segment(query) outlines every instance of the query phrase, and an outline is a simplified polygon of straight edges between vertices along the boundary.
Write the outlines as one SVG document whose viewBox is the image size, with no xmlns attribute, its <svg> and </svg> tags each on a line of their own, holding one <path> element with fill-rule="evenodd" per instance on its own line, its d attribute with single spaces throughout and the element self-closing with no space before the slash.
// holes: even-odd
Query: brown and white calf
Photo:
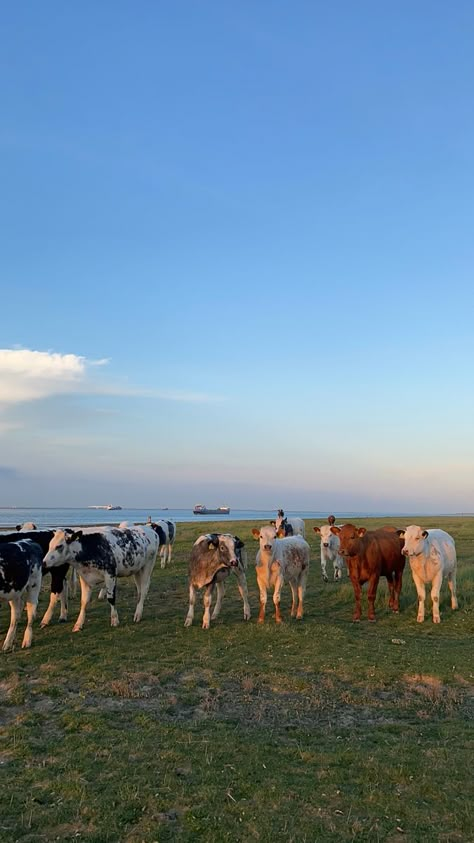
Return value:
<svg viewBox="0 0 474 843">
<path fill-rule="evenodd" d="M 440 623 L 439 599 L 443 577 L 447 576 L 448 584 L 451 594 L 451 607 L 454 611 L 458 606 L 456 591 L 456 574 L 457 560 L 454 539 L 446 532 L 440 529 L 423 530 L 420 526 L 412 525 L 403 530 L 398 531 L 399 537 L 405 541 L 401 552 L 408 558 L 418 597 L 418 609 L 417 622 L 423 622 L 425 615 L 426 583 L 432 583 L 431 591 L 433 622 Z"/>
<path fill-rule="evenodd" d="M 343 558 L 339 552 L 339 538 L 331 530 L 331 525 L 327 524 L 320 527 L 317 526 L 313 527 L 314 531 L 320 538 L 321 569 L 324 581 L 328 583 L 327 566 L 328 564 L 333 566 L 334 581 L 342 578 L 342 572 L 346 566 Z"/>
<path fill-rule="evenodd" d="M 15 639 L 17 627 L 21 614 L 23 604 L 26 600 L 27 622 L 22 644 L 22 648 L 30 648 L 32 639 L 32 626 L 36 611 L 42 578 L 42 566 L 43 552 L 40 545 L 28 539 L 21 539 L 14 542 L 6 542 L 0 545 L 0 599 L 10 603 L 10 625 L 2 647 L 3 651 L 7 651 L 12 648 Z"/>
<path fill-rule="evenodd" d="M 368 619 L 375 622 L 375 600 L 380 576 L 386 577 L 390 593 L 389 606 L 395 612 L 399 612 L 399 602 L 405 559 L 401 552 L 403 542 L 399 538 L 395 529 L 391 527 L 368 532 L 364 527 L 359 528 L 352 524 L 346 524 L 340 528 L 335 526 L 331 527 L 332 532 L 339 537 L 340 543 L 339 552 L 346 562 L 349 576 L 353 586 L 355 601 L 353 620 L 359 622 L 361 615 L 361 588 L 364 583 L 368 582 Z"/>
<path fill-rule="evenodd" d="M 232 571 L 236 574 L 239 591 L 243 601 L 244 620 L 248 620 L 251 614 L 248 598 L 248 591 L 245 573 L 246 565 L 246 556 L 244 543 L 236 536 L 225 533 L 213 533 L 200 536 L 195 542 L 192 549 L 189 565 L 189 607 L 184 626 L 189 627 L 193 622 L 196 597 L 196 590 L 204 589 L 203 601 L 204 605 L 204 612 L 202 624 L 202 629 L 209 629 L 211 617 L 210 612 L 214 590 L 217 588 L 217 600 L 212 616 L 212 620 L 216 619 L 219 615 L 225 590 L 224 581 Z"/>
<path fill-rule="evenodd" d="M 280 608 L 281 592 L 285 582 L 289 583 L 292 594 L 291 616 L 299 619 L 303 619 L 305 592 L 310 560 L 310 547 L 301 535 L 277 539 L 275 526 L 269 525 L 252 529 L 252 533 L 255 539 L 259 541 L 260 546 L 256 558 L 256 568 L 257 582 L 260 594 L 260 609 L 258 623 L 264 623 L 267 599 L 267 590 L 273 586 L 273 600 L 275 608 L 275 621 L 280 624 L 282 620 Z"/>
</svg>

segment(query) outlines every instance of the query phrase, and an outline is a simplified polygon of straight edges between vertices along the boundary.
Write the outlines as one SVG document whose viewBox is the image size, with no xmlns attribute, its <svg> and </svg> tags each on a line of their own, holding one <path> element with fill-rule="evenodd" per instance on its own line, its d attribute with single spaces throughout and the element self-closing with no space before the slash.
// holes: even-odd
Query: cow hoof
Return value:
<svg viewBox="0 0 474 843">
<path fill-rule="evenodd" d="M 80 626 L 74 626 L 72 631 L 73 633 L 77 633 L 82 631 L 82 627 Z"/>
<path fill-rule="evenodd" d="M 424 617 L 422 617 L 418 616 L 417 618 L 417 622 L 419 623 L 423 623 L 424 621 Z"/>
<path fill-rule="evenodd" d="M 67 618 L 59 618 L 59 623 L 63 624 L 66 623 L 67 623 Z"/>
<path fill-rule="evenodd" d="M 327 583 L 329 581 L 327 576 L 324 576 L 323 579 L 323 581 Z"/>
<path fill-rule="evenodd" d="M 42 629 L 46 628 L 49 624 L 49 622 L 41 622 L 40 627 L 40 629 Z"/>
<path fill-rule="evenodd" d="M 264 623 L 264 619 L 263 617 L 259 617 L 257 621 L 259 624 L 263 624 Z"/>
<path fill-rule="evenodd" d="M 360 623 L 360 618 L 353 618 L 353 623 Z"/>
<path fill-rule="evenodd" d="M 376 623 L 376 618 L 368 618 L 369 623 Z"/>
<path fill-rule="evenodd" d="M 184 624 L 184 625 L 186 628 L 191 626 L 192 624 L 192 619 L 190 618 L 186 618 Z"/>
<path fill-rule="evenodd" d="M 433 623 L 438 624 L 442 621 L 441 620 L 440 618 L 433 618 Z"/>
<path fill-rule="evenodd" d="M 250 620 L 251 615 L 249 614 L 245 615 L 244 616 L 244 621 L 246 621 Z"/>
</svg>

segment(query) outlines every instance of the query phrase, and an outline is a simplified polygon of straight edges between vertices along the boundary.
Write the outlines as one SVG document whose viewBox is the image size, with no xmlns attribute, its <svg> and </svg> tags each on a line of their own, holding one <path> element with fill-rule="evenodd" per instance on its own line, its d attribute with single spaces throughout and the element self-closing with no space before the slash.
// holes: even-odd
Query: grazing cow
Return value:
<svg viewBox="0 0 474 843">
<path fill-rule="evenodd" d="M 340 528 L 333 526 L 330 530 L 339 537 L 340 543 L 339 553 L 345 559 L 354 591 L 355 605 L 353 620 L 359 622 L 361 615 L 361 586 L 368 581 L 368 620 L 375 622 L 375 599 L 380 576 L 386 576 L 390 593 L 389 606 L 395 612 L 399 612 L 399 602 L 405 558 L 401 553 L 402 542 L 393 527 L 368 532 L 365 527 L 358 528 L 352 524 L 347 524 Z"/>
<path fill-rule="evenodd" d="M 456 591 L 456 570 L 457 562 L 455 544 L 453 539 L 445 530 L 437 529 L 423 530 L 420 526 L 412 525 L 403 530 L 398 531 L 398 535 L 405 541 L 401 552 L 408 558 L 412 575 L 418 594 L 418 609 L 417 622 L 423 622 L 425 614 L 425 583 L 432 583 L 431 594 L 433 618 L 433 623 L 440 623 L 439 601 L 442 582 L 444 575 L 448 577 L 448 584 L 451 594 L 451 607 L 454 611 L 458 606 Z"/>
<path fill-rule="evenodd" d="M 72 632 L 83 630 L 87 605 L 90 599 L 93 586 L 104 582 L 111 611 L 111 626 L 118 626 L 119 620 L 115 604 L 117 578 L 133 575 L 137 590 L 138 600 L 134 617 L 134 622 L 139 622 L 142 616 L 144 601 L 149 588 L 151 576 L 158 552 L 159 542 L 157 534 L 148 527 L 137 527 L 126 529 L 100 527 L 81 530 L 57 530 L 50 543 L 49 550 L 44 559 L 45 568 L 54 567 L 68 562 L 78 571 L 81 585 L 81 609 Z"/>
<path fill-rule="evenodd" d="M 170 520 L 163 520 L 161 519 L 155 522 L 150 520 L 148 524 L 158 535 L 160 543 L 160 549 L 161 569 L 165 568 L 167 563 L 171 562 L 173 544 L 176 536 L 176 526 L 174 522 Z"/>
<path fill-rule="evenodd" d="M 2 647 L 3 651 L 11 649 L 13 645 L 24 599 L 26 600 L 27 624 L 22 643 L 22 648 L 30 648 L 32 640 L 32 626 L 36 611 L 42 578 L 42 564 L 43 552 L 40 545 L 26 538 L 13 542 L 4 542 L 0 547 L 0 599 L 9 602 L 11 611 L 9 628 Z"/>
<path fill-rule="evenodd" d="M 47 573 L 51 573 L 50 597 L 49 604 L 40 624 L 41 628 L 47 626 L 51 621 L 57 601 L 60 600 L 60 613 L 59 622 L 63 623 L 67 621 L 68 611 L 68 587 L 67 576 L 69 569 L 68 563 L 47 571 L 44 565 L 42 570 L 43 576 Z M 31 523 L 16 527 L 17 532 L 0 534 L 0 544 L 7 542 L 17 542 L 26 538 L 30 539 L 41 546 L 44 556 L 48 551 L 50 542 L 54 535 L 54 531 L 46 529 L 38 530 Z M 32 525 L 32 530 L 26 529 Z"/>
<path fill-rule="evenodd" d="M 305 524 L 302 518 L 296 517 L 286 517 L 283 510 L 279 509 L 276 521 L 271 521 L 270 524 L 275 526 L 276 530 L 276 534 L 278 538 L 296 535 L 301 535 L 304 539 L 305 535 Z"/>
<path fill-rule="evenodd" d="M 212 615 L 212 620 L 216 619 L 220 611 L 225 590 L 224 581 L 232 571 L 237 575 L 238 586 L 243 602 L 244 620 L 248 620 L 251 616 L 245 572 L 246 566 L 246 555 L 244 543 L 236 536 L 225 533 L 213 533 L 200 536 L 194 543 L 189 564 L 189 607 L 185 622 L 185 627 L 191 626 L 194 616 L 194 609 L 196 597 L 196 589 L 205 588 L 203 599 L 204 609 L 202 628 L 207 630 L 210 626 L 210 611 L 214 589 L 217 587 L 217 599 L 215 608 Z"/>
<path fill-rule="evenodd" d="M 26 522 L 22 525 L 16 525 L 16 531 L 19 532 L 25 532 L 35 530 L 37 529 L 37 526 L 32 522 Z"/>
<path fill-rule="evenodd" d="M 267 591 L 272 585 L 274 589 L 273 598 L 275 609 L 275 619 L 277 623 L 281 623 L 280 601 L 281 593 L 284 582 L 288 582 L 292 592 L 292 601 L 291 616 L 299 619 L 303 619 L 303 605 L 310 560 L 310 547 L 301 535 L 277 539 L 275 526 L 269 525 L 259 529 L 255 528 L 251 530 L 255 539 L 259 541 L 260 546 L 256 559 L 256 566 L 257 582 L 260 594 L 260 609 L 258 623 L 264 623 L 267 598 Z"/>
<path fill-rule="evenodd" d="M 345 567 L 344 560 L 339 552 L 339 538 L 331 530 L 330 524 L 319 527 L 314 526 L 314 532 L 320 536 L 321 542 L 320 546 L 321 556 L 321 568 L 324 581 L 328 583 L 327 564 L 333 564 L 334 580 L 338 580 L 342 578 L 342 572 Z"/>
</svg>

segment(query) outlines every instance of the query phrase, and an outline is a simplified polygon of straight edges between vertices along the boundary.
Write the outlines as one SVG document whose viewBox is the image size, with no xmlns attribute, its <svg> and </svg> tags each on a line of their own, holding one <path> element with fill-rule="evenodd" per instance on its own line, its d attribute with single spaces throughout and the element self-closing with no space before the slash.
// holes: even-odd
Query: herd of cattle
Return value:
<svg viewBox="0 0 474 843">
<path fill-rule="evenodd" d="M 32 523 L 17 527 L 16 532 L 0 534 L 0 599 L 9 602 L 11 610 L 10 625 L 2 647 L 4 651 L 12 649 L 22 608 L 26 604 L 27 623 L 21 647 L 31 647 L 33 623 L 44 573 L 51 573 L 50 601 L 41 623 L 42 628 L 50 623 L 56 603 L 60 601 L 60 621 L 66 621 L 68 608 L 68 573 L 70 566 L 79 578 L 81 589 L 81 607 L 73 632 L 81 631 L 94 586 L 101 585 L 100 598 L 108 597 L 112 627 L 119 623 L 116 601 L 117 578 L 133 576 L 138 591 L 134 622 L 140 621 L 155 562 L 159 554 L 162 568 L 170 562 L 176 531 L 175 522 L 163 520 L 144 525 L 130 525 L 125 521 L 117 527 L 108 526 L 79 529 L 38 530 Z M 453 538 L 441 529 L 424 530 L 415 524 L 401 531 L 389 526 L 370 531 L 352 524 L 336 525 L 334 516 L 329 516 L 327 525 L 312 528 L 321 539 L 321 568 L 324 581 L 328 581 L 327 566 L 332 564 L 334 580 L 340 580 L 346 568 L 354 590 L 355 606 L 352 620 L 359 621 L 361 616 L 361 587 L 367 582 L 368 620 L 375 621 L 375 599 L 380 576 L 387 578 L 392 612 L 398 612 L 404 567 L 407 557 L 418 596 L 418 621 L 423 622 L 425 614 L 425 585 L 431 583 L 433 622 L 440 623 L 439 601 L 442 579 L 447 576 L 452 609 L 457 609 L 456 582 L 456 552 Z M 281 623 L 280 599 L 284 583 L 288 583 L 292 593 L 291 616 L 302 620 L 306 586 L 310 562 L 310 547 L 305 538 L 305 524 L 302 518 L 286 518 L 282 509 L 275 520 L 251 532 L 259 544 L 256 560 L 256 575 L 260 598 L 259 623 L 264 623 L 268 590 L 272 588 L 276 622 Z M 207 629 L 220 612 L 224 593 L 224 580 L 233 572 L 237 577 L 245 621 L 251 616 L 246 576 L 247 556 L 244 543 L 231 533 L 210 533 L 199 537 L 193 545 L 189 563 L 189 607 L 184 626 L 192 625 L 197 590 L 204 590 L 203 628 Z M 216 591 L 217 600 L 211 617 L 212 598 Z"/>
</svg>

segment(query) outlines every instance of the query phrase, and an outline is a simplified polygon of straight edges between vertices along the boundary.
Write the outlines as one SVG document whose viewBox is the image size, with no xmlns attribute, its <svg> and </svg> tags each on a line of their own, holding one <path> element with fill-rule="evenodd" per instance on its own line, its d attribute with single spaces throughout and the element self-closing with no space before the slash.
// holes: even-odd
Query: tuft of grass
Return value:
<svg viewBox="0 0 474 843">
<path fill-rule="evenodd" d="M 270 614 L 264 625 L 257 625 L 258 593 L 253 565 L 257 545 L 251 536 L 252 522 L 226 522 L 226 528 L 246 541 L 249 563 L 247 575 L 253 618 L 245 624 L 235 578 L 229 577 L 221 616 L 208 631 L 201 630 L 202 605 L 198 604 L 193 628 L 183 628 L 187 605 L 187 564 L 197 525 L 180 523 L 171 567 L 155 569 L 141 624 L 133 624 L 135 593 L 131 580 L 118 582 L 119 629 L 111 629 L 107 604 L 92 600 L 83 633 L 71 634 L 79 603 L 71 600 L 69 623 L 41 630 L 36 622 L 32 650 L 3 654 L 0 660 L 0 766 L 4 783 L 0 793 L 0 841 L 88 840 L 97 843 L 172 841 L 286 841 L 437 841 L 443 843 L 474 840 L 472 767 L 474 703 L 474 613 L 473 518 L 423 519 L 423 527 L 441 526 L 455 537 L 459 560 L 459 612 L 451 612 L 447 585 L 441 595 L 442 625 L 416 623 L 417 599 L 408 567 L 405 573 L 400 616 L 389 614 L 387 587 L 381 580 L 377 601 L 378 624 L 351 624 L 353 594 L 346 576 L 340 584 L 321 581 L 318 542 L 309 520 L 306 526 L 312 553 L 304 622 L 289 619 L 290 589 L 283 593 L 284 624 L 278 628 Z M 0 635 L 8 629 L 8 611 L 0 610 Z M 400 527 L 394 519 L 364 521 L 369 528 L 389 521 Z M 199 526 L 199 532 L 221 528 L 211 523 Z M 48 601 L 44 591 L 40 613 Z"/>
</svg>

